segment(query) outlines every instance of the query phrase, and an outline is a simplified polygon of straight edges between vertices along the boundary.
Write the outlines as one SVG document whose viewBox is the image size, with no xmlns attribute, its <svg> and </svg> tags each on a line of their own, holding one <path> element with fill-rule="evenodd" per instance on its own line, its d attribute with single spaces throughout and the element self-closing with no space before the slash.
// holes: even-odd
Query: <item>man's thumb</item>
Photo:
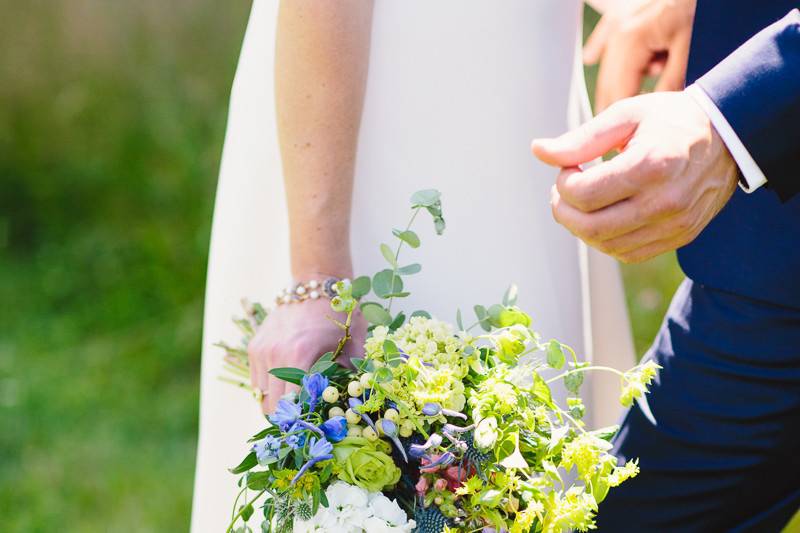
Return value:
<svg viewBox="0 0 800 533">
<path fill-rule="evenodd" d="M 602 156 L 613 149 L 624 146 L 635 132 L 638 121 L 628 101 L 621 101 L 579 127 L 555 138 L 543 139 L 534 139 L 531 146 L 532 153 L 543 162 L 552 166 L 565 167 L 574 167 L 591 161 Z"/>
</svg>

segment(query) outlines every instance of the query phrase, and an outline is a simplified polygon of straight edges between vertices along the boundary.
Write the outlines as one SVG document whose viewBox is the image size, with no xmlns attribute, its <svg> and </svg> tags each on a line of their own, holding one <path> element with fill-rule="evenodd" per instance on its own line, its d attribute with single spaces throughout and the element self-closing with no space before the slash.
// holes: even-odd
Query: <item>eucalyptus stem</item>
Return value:
<svg viewBox="0 0 800 533">
<path fill-rule="evenodd" d="M 393 266 L 392 275 L 390 286 L 390 290 L 394 291 L 394 282 L 397 276 L 398 264 L 399 255 L 405 242 L 403 239 L 399 239 L 399 243 L 394 255 L 395 263 Z M 409 231 L 422 207 L 416 207 L 413 212 L 407 225 L 404 231 Z M 393 296 L 388 299 L 387 311 L 391 313 L 391 309 L 394 297 Z"/>
</svg>

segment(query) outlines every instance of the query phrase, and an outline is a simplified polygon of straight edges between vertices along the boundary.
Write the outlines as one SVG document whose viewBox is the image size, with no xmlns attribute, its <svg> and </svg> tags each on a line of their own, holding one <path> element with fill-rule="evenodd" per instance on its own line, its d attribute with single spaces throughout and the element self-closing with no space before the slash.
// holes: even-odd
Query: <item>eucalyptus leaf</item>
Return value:
<svg viewBox="0 0 800 533">
<path fill-rule="evenodd" d="M 515 305 L 517 301 L 518 289 L 515 284 L 511 284 L 506 291 L 503 298 L 503 306 L 511 306 Z"/>
<path fill-rule="evenodd" d="M 372 281 L 373 291 L 379 298 L 387 298 L 393 294 L 403 292 L 403 283 L 401 277 L 391 270 L 386 269 L 375 274 Z"/>
<path fill-rule="evenodd" d="M 421 265 L 417 263 L 413 263 L 397 269 L 397 272 L 402 275 L 412 275 L 421 272 Z"/>
<path fill-rule="evenodd" d="M 491 324 L 489 319 L 489 315 L 485 307 L 481 305 L 475 305 L 473 309 L 480 324 L 481 328 L 488 332 L 491 331 Z"/>
<path fill-rule="evenodd" d="M 411 197 L 410 202 L 411 200 L 412 207 L 428 207 L 440 202 L 441 194 L 438 190 L 432 189 L 416 191 Z"/>
<path fill-rule="evenodd" d="M 367 302 L 360 305 L 364 318 L 371 324 L 388 326 L 392 322 L 392 318 L 388 311 L 380 304 L 373 302 Z"/>
<path fill-rule="evenodd" d="M 388 245 L 383 242 L 380 246 L 381 253 L 386 260 L 393 268 L 397 268 L 397 261 L 394 253 Z"/>
<path fill-rule="evenodd" d="M 423 310 L 416 310 L 418 311 L 414 311 L 411 315 L 411 318 L 416 317 L 421 317 L 425 318 L 430 319 L 432 318 L 430 314 L 427 312 Z"/>
<path fill-rule="evenodd" d="M 456 322 L 458 327 L 460 331 L 464 331 L 464 327 L 462 318 L 462 314 L 460 309 L 457 309 L 456 318 Z"/>
<path fill-rule="evenodd" d="M 393 235 L 399 239 L 406 243 L 411 247 L 415 249 L 419 247 L 421 242 L 419 237 L 414 231 L 408 230 L 403 230 L 393 229 Z"/>
<path fill-rule="evenodd" d="M 368 294 L 371 289 L 371 279 L 367 276 L 359 276 L 352 281 L 352 298 L 359 299 Z"/>
</svg>

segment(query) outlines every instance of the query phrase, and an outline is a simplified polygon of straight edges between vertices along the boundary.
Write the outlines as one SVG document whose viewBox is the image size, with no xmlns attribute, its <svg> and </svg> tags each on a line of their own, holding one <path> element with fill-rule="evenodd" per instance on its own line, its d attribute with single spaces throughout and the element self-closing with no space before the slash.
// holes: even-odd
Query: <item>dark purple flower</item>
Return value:
<svg viewBox="0 0 800 533">
<path fill-rule="evenodd" d="M 302 386 L 304 391 L 308 397 L 307 402 L 311 411 L 314 411 L 323 391 L 329 386 L 329 379 L 318 372 L 313 374 L 302 378 Z"/>
<path fill-rule="evenodd" d="M 270 422 L 278 426 L 281 431 L 285 432 L 293 425 L 303 411 L 300 405 L 285 399 L 281 399 L 278 403 L 276 410 L 269 418 Z"/>
<path fill-rule="evenodd" d="M 336 416 L 329 419 L 322 423 L 319 427 L 322 431 L 327 439 L 332 442 L 339 442 L 345 438 L 348 430 L 347 425 L 346 418 L 342 416 Z"/>
</svg>

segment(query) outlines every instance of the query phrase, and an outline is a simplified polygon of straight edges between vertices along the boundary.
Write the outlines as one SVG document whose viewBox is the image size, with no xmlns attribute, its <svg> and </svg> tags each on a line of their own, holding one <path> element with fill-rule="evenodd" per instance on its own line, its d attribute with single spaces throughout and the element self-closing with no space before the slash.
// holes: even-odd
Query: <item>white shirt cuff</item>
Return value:
<svg viewBox="0 0 800 533">
<path fill-rule="evenodd" d="M 740 188 L 748 193 L 753 192 L 767 182 L 766 177 L 717 106 L 700 86 L 693 84 L 684 89 L 706 114 L 727 148 L 742 173 L 743 179 L 739 181 Z"/>
</svg>

